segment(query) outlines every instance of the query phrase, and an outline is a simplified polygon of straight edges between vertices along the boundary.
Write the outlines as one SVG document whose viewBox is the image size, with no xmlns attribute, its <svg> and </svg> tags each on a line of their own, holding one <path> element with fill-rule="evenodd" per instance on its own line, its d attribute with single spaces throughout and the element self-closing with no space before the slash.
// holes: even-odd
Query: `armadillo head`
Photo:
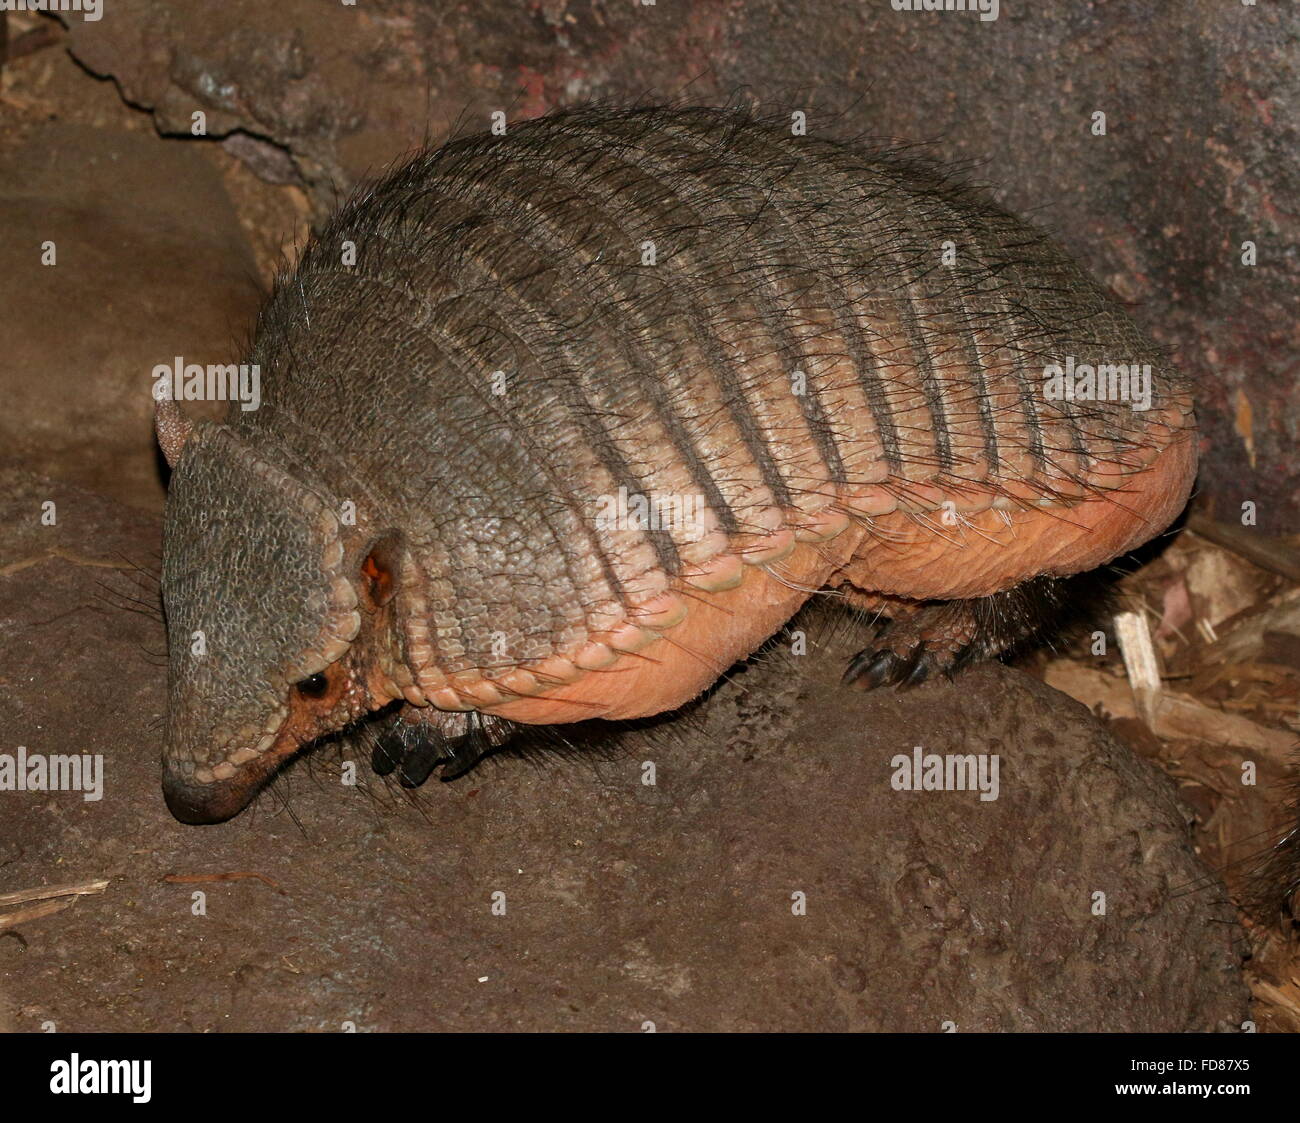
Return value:
<svg viewBox="0 0 1300 1123">
<path fill-rule="evenodd" d="M 166 509 L 162 590 L 168 628 L 169 664 L 163 788 L 169 808 L 183 823 L 223 822 L 247 805 L 264 781 L 304 745 L 340 728 L 391 698 L 373 678 L 377 650 L 390 640 L 385 597 L 377 595 L 372 546 L 358 533 L 350 544 L 329 499 L 266 460 L 227 426 L 204 424 L 178 429 L 174 405 L 159 410 L 159 436 L 175 467 Z"/>
</svg>

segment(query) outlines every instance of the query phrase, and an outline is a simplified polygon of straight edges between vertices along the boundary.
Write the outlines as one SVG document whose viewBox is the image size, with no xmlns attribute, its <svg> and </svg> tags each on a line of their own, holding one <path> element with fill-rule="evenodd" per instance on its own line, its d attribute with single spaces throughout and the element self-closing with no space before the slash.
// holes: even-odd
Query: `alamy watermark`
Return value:
<svg viewBox="0 0 1300 1123">
<path fill-rule="evenodd" d="M 1073 356 L 1067 356 L 1063 365 L 1058 363 L 1049 364 L 1044 369 L 1044 396 L 1050 401 L 1119 401 L 1129 403 L 1133 411 L 1147 411 L 1152 405 L 1151 364 L 1103 363 L 1092 364 L 1077 362 Z"/>
<path fill-rule="evenodd" d="M 894 11 L 905 12 L 977 12 L 981 22 L 993 22 L 998 18 L 1000 7 L 1000 0 L 891 0 L 891 6 Z"/>
<path fill-rule="evenodd" d="M 98 22 L 102 17 L 102 8 L 103 0 L 0 0 L 0 12 L 76 13 L 80 13 L 86 22 Z"/>
<path fill-rule="evenodd" d="M 103 756 L 99 754 L 53 754 L 29 753 L 25 746 L 19 746 L 15 754 L 0 753 L 0 792 L 13 791 L 80 791 L 87 802 L 96 802 L 102 799 L 104 782 Z"/>
<path fill-rule="evenodd" d="M 155 400 L 192 401 L 239 401 L 241 411 L 254 411 L 260 406 L 260 368 L 258 364 L 186 364 L 181 356 L 176 356 L 172 364 L 159 364 L 153 368 L 152 376 L 154 380 L 152 393 Z"/>
<path fill-rule="evenodd" d="M 49 1089 L 52 1094 L 87 1094 L 130 1095 L 134 1103 L 148 1103 L 151 1099 L 151 1059 L 107 1060 L 84 1059 L 75 1051 L 65 1060 L 61 1059 L 51 1062 Z"/>
<path fill-rule="evenodd" d="M 677 530 L 694 540 L 704 533 L 704 496 L 697 494 L 664 494 L 650 495 L 631 492 L 625 487 L 620 487 L 617 493 L 601 495 L 597 499 L 596 528 L 604 530 Z"/>
<path fill-rule="evenodd" d="M 891 758 L 890 765 L 894 770 L 890 786 L 897 791 L 979 791 L 979 801 L 990 802 L 997 800 L 1000 789 L 1000 762 L 997 754 L 946 754 L 926 753 L 921 746 L 915 746 L 911 755 L 899 754 Z"/>
</svg>

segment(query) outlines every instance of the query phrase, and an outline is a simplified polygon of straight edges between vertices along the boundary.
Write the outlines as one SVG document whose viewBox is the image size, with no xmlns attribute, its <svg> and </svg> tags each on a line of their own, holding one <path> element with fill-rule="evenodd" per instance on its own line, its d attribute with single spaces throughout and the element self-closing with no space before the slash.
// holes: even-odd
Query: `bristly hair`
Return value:
<svg viewBox="0 0 1300 1123">
<path fill-rule="evenodd" d="M 1296 823 L 1274 844 L 1248 876 L 1241 903 L 1245 911 L 1258 921 L 1268 926 L 1279 925 L 1300 929 L 1300 779 L 1294 778 L 1300 767 L 1300 749 L 1295 755 L 1290 797 L 1284 802 L 1290 821 Z"/>
</svg>

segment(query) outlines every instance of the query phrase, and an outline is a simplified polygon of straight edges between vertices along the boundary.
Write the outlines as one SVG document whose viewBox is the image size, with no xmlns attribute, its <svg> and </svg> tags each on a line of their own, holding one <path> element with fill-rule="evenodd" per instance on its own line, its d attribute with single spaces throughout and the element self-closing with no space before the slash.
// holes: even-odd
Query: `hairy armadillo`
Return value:
<svg viewBox="0 0 1300 1123">
<path fill-rule="evenodd" d="M 1093 569 L 1161 532 L 1182 509 L 1196 471 L 1190 386 L 1112 301 L 1040 233 L 900 152 L 863 151 L 729 110 L 648 109 L 569 111 L 425 152 L 344 206 L 310 242 L 261 315 L 248 359 L 262 371 L 262 406 L 215 423 L 189 423 L 169 399 L 158 403 L 157 431 L 171 465 L 162 584 L 171 647 L 163 787 L 172 813 L 187 823 L 229 818 L 300 748 L 376 713 L 389 724 L 376 763 L 417 784 L 470 737 L 493 744 L 514 726 L 660 714 L 686 703 L 770 637 L 819 589 L 896 621 L 848 670 L 857 684 L 910 683 L 1009 647 L 1038 625 L 1022 606 L 1062 600 L 1060 578 Z"/>
</svg>

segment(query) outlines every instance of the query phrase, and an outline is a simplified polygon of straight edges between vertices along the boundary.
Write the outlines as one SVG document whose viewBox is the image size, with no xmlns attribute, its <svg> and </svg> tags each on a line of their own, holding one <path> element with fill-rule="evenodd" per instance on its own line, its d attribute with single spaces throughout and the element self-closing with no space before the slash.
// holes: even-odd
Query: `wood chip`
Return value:
<svg viewBox="0 0 1300 1123">
<path fill-rule="evenodd" d="M 1296 737 L 1288 731 L 1270 728 L 1237 714 L 1230 714 L 1207 706 L 1185 695 L 1165 692 L 1162 696 L 1151 727 L 1156 734 L 1167 739 L 1204 741 L 1214 744 L 1225 744 L 1266 756 L 1283 768 L 1289 768 Z M 1097 706 L 1114 717 L 1131 718 L 1139 716 L 1131 692 L 1124 689 L 1122 681 L 1099 670 L 1084 667 L 1070 661 L 1058 660 L 1048 666 L 1044 678 L 1046 682 L 1091 708 Z"/>
<path fill-rule="evenodd" d="M 277 883 L 266 875 L 257 872 L 247 871 L 234 871 L 230 872 L 199 874 L 169 874 L 164 876 L 163 880 L 170 883 L 191 884 L 251 879 L 259 880 L 283 895 L 286 891 Z"/>
<path fill-rule="evenodd" d="M 1114 625 L 1138 712 L 1152 729 L 1156 729 L 1156 714 L 1160 707 L 1163 690 L 1159 666 L 1146 617 L 1138 612 L 1121 612 L 1116 615 Z"/>
<path fill-rule="evenodd" d="M 43 901 L 39 904 L 4 914 L 0 914 L 0 931 L 29 921 L 38 919 L 61 911 L 67 908 L 75 902 L 76 897 L 67 897 L 59 899 Z"/>
<path fill-rule="evenodd" d="M 94 881 L 42 887 L 5 893 L 0 893 L 0 906 L 22 903 L 27 901 L 102 893 L 109 883 L 109 878 Z"/>
<path fill-rule="evenodd" d="M 1286 577 L 1290 580 L 1300 582 L 1300 555 L 1288 542 L 1265 535 L 1258 530 L 1216 521 L 1201 511 L 1194 511 L 1188 516 L 1187 525 L 1190 530 L 1262 568 Z"/>
</svg>

